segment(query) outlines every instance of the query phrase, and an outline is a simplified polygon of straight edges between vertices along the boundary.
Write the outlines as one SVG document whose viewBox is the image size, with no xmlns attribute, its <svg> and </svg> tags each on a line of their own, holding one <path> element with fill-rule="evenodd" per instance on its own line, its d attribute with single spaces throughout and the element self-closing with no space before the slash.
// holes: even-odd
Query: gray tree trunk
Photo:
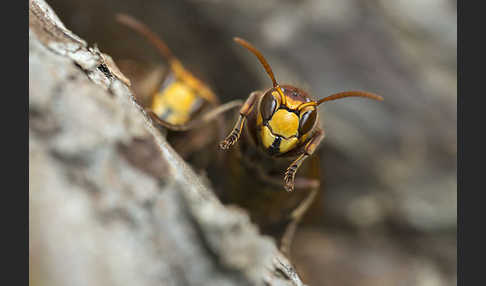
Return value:
<svg viewBox="0 0 486 286">
<path fill-rule="evenodd" d="M 67 29 L 43 0 L 29 0 L 29 247 L 30 285 L 296 285 L 303 285 L 289 261 L 280 254 L 272 240 L 259 234 L 256 228 L 242 210 L 223 206 L 207 186 L 178 155 L 154 126 L 141 107 L 136 104 L 129 88 L 129 80 L 124 77 L 108 55 L 87 46 L 86 42 Z"/>
</svg>

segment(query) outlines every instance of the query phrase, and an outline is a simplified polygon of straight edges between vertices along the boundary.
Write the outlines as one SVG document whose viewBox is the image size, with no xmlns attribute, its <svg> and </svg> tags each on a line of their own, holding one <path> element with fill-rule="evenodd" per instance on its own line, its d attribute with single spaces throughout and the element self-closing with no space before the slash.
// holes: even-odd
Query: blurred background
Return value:
<svg viewBox="0 0 486 286">
<path fill-rule="evenodd" d="M 386 100 L 380 103 L 361 99 L 347 99 L 329 103 L 319 109 L 327 136 L 318 153 L 321 158 L 322 192 L 299 229 L 293 247 L 293 259 L 305 282 L 312 285 L 456 285 L 456 262 L 457 182 L 456 178 L 457 126 L 457 64 L 456 55 L 457 25 L 456 2 L 451 0 L 373 1 L 346 0 L 256 1 L 187 0 L 171 1 L 153 0 L 137 1 L 131 0 L 81 1 L 49 0 L 49 4 L 68 28 L 92 45 L 96 43 L 100 50 L 112 56 L 114 60 L 132 59 L 153 64 L 166 64 L 155 50 L 136 34 L 114 22 L 114 13 L 123 12 L 142 20 L 165 41 L 185 66 L 210 85 L 222 101 L 246 98 L 251 91 L 270 87 L 271 81 L 252 54 L 232 42 L 232 37 L 239 36 L 248 40 L 261 50 L 271 65 L 279 82 L 292 84 L 305 88 L 315 99 L 344 90 L 364 90 L 382 95 Z"/>
</svg>

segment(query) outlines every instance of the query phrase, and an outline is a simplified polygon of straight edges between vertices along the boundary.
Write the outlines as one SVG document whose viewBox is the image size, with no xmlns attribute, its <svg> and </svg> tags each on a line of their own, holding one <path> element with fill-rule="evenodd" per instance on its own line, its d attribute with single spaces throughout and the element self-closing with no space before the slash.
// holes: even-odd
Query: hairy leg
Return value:
<svg viewBox="0 0 486 286">
<path fill-rule="evenodd" d="M 239 138 L 241 134 L 243 127 L 247 117 L 250 113 L 255 105 L 261 93 L 260 91 L 256 91 L 251 93 L 243 105 L 240 110 L 240 115 L 234 127 L 228 136 L 219 145 L 221 149 L 226 150 L 230 148 L 234 145 Z"/>
<path fill-rule="evenodd" d="M 284 186 L 286 190 L 290 192 L 294 190 L 295 185 L 294 180 L 295 182 L 295 175 L 297 171 L 305 159 L 312 155 L 319 145 L 324 138 L 325 137 L 323 129 L 318 129 L 312 136 L 304 148 L 304 152 L 295 159 L 287 169 L 284 176 Z"/>
</svg>

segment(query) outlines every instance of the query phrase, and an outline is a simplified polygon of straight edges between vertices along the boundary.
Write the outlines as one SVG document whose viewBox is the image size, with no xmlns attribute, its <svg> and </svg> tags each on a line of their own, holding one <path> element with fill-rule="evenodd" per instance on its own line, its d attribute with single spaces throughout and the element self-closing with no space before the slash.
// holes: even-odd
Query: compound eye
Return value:
<svg viewBox="0 0 486 286">
<path fill-rule="evenodd" d="M 264 95 L 261 104 L 261 114 L 264 121 L 268 121 L 272 116 L 276 109 L 277 105 L 277 101 L 273 95 L 269 92 Z"/>
<path fill-rule="evenodd" d="M 299 124 L 299 134 L 302 135 L 307 133 L 311 130 L 315 123 L 317 117 L 317 113 L 315 109 L 314 110 L 308 111 L 304 113 L 301 117 Z"/>
</svg>

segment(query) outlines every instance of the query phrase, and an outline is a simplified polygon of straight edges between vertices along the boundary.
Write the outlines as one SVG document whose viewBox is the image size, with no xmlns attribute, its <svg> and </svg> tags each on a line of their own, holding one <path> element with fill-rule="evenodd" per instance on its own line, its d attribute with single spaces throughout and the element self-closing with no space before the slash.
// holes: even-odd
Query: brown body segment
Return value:
<svg viewBox="0 0 486 286">
<path fill-rule="evenodd" d="M 227 204 L 235 204 L 247 210 L 252 221 L 257 224 L 261 232 L 274 238 L 278 243 L 282 252 L 289 256 L 291 242 L 296 226 L 303 216 L 320 190 L 319 167 L 319 156 L 313 156 L 301 166 L 300 175 L 295 181 L 297 192 L 286 192 L 282 190 L 281 172 L 292 162 L 292 157 L 272 157 L 253 143 L 248 125 L 246 126 L 236 146 L 225 157 L 227 175 L 222 177 L 226 180 L 221 197 L 222 201 Z"/>
</svg>

